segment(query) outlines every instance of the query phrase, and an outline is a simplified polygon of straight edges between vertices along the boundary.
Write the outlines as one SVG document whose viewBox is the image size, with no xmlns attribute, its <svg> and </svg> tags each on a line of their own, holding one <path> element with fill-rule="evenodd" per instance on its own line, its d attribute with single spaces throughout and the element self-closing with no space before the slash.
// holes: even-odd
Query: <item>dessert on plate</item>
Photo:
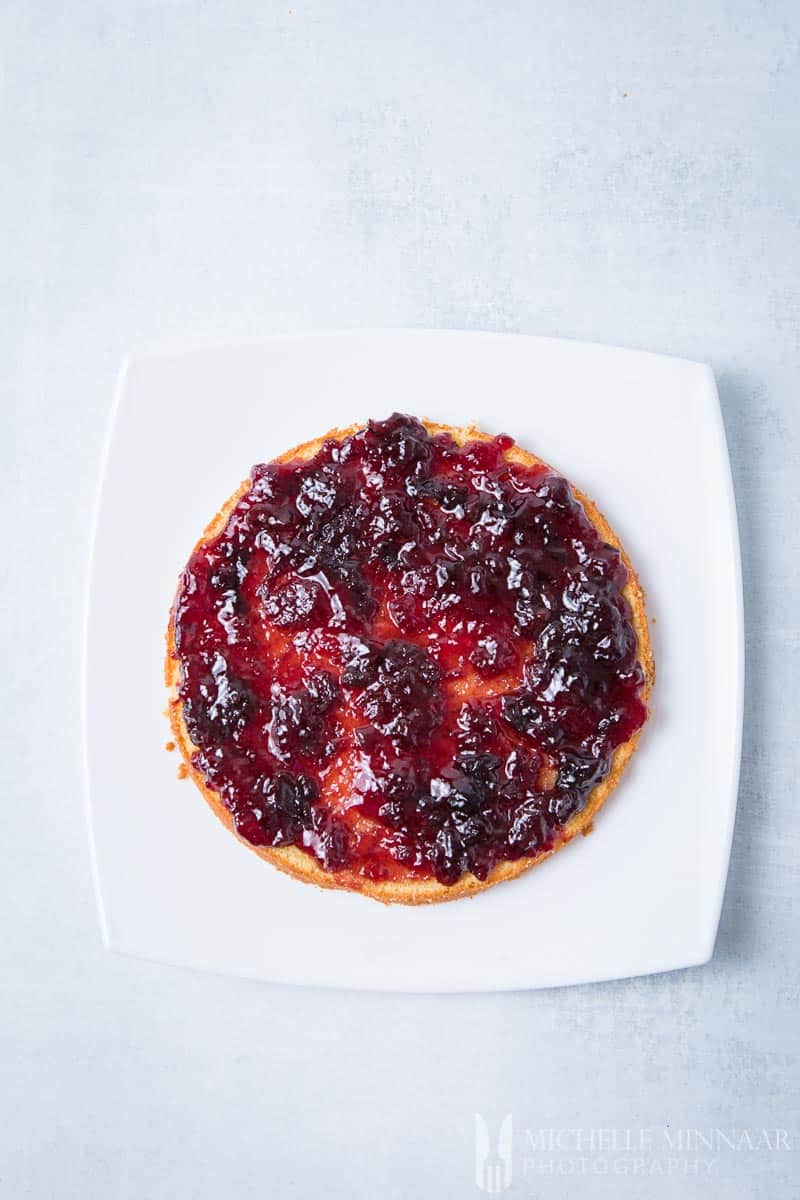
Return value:
<svg viewBox="0 0 800 1200">
<path fill-rule="evenodd" d="M 181 575 L 168 626 L 166 666 L 170 720 L 186 767 L 213 811 L 238 838 L 281 871 L 323 887 L 354 890 L 386 902 L 417 904 L 460 898 L 519 875 L 589 828 L 636 748 L 654 675 L 642 589 L 621 544 L 596 506 L 550 467 L 512 440 L 398 415 L 330 432 L 254 469 L 206 528 Z"/>
</svg>

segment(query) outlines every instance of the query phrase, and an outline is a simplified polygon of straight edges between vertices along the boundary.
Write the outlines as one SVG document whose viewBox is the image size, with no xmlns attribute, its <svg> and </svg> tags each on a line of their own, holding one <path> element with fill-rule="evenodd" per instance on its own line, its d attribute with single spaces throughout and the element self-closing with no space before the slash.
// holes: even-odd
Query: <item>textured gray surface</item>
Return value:
<svg viewBox="0 0 800 1200">
<path fill-rule="evenodd" d="M 4 435 L 0 441 L 5 499 L 2 648 L 4 682 L 2 892 L 0 1192 L 14 1197 L 343 1196 L 473 1195 L 472 1114 L 515 1114 L 515 1196 L 796 1196 L 797 1150 L 664 1153 L 664 1129 L 786 1129 L 797 1140 L 797 945 L 791 907 L 797 891 L 798 440 L 800 22 L 794 3 L 410 3 L 93 3 L 5 4 L 0 15 L 3 271 L 0 332 Z M 731 872 L 716 956 L 711 966 L 669 976 L 551 992 L 490 997 L 417 998 L 295 991 L 185 972 L 106 955 L 99 943 L 81 798 L 78 697 L 79 638 L 87 531 L 104 426 L 121 353 L 143 343 L 355 324 L 474 327 L 588 338 L 708 360 L 717 372 L 734 467 L 743 543 L 749 653 L 742 786 Z M 639 1131 L 655 1146 L 641 1155 L 526 1151 L 526 1128 Z M 552 1174 L 525 1173 L 525 1157 L 551 1164 Z M 120 568 L 144 585 L 121 547 Z"/>
</svg>

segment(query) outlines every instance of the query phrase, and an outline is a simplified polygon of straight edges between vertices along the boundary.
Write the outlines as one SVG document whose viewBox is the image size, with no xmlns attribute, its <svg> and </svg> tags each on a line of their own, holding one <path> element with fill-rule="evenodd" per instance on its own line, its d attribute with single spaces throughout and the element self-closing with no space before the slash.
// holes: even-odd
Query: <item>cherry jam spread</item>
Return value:
<svg viewBox="0 0 800 1200">
<path fill-rule="evenodd" d="M 255 846 L 298 846 L 329 871 L 347 870 L 371 880 L 427 876 L 451 886 L 468 870 L 483 881 L 496 864 L 549 849 L 560 827 L 585 805 L 590 790 L 608 774 L 612 752 L 641 726 L 646 716 L 631 610 L 622 592 L 627 576 L 618 550 L 604 543 L 564 479 L 544 466 L 522 466 L 505 460 L 513 440 L 505 436 L 458 446 L 448 434 L 431 436 L 417 419 L 397 414 L 340 441 L 328 440 L 311 460 L 259 465 L 220 533 L 197 548 L 184 571 L 174 609 L 174 654 L 181 663 L 179 698 L 194 747 L 193 764 L 231 812 L 239 833 Z"/>
</svg>

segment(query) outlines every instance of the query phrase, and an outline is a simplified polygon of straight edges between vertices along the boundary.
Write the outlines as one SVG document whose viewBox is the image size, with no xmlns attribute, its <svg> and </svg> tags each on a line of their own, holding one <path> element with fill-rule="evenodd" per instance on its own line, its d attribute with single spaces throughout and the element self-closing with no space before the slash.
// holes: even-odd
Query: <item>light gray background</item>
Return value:
<svg viewBox="0 0 800 1200">
<path fill-rule="evenodd" d="M 718 1156 L 715 1182 L 689 1176 L 524 1176 L 524 1128 L 648 1128 L 660 1150 L 663 1127 L 783 1127 L 797 1143 L 797 942 L 791 907 L 797 890 L 798 444 L 800 15 L 790 2 L 433 2 L 36 2 L 7 0 L 0 14 L 3 184 L 0 190 L 3 545 L 2 890 L 0 1193 L 59 1198 L 472 1196 L 472 1114 L 514 1114 L 518 1139 L 514 1196 L 796 1196 L 798 1152 L 738 1151 Z M 742 787 L 729 885 L 715 960 L 709 966 L 667 976 L 542 993 L 453 998 L 377 996 L 297 990 L 200 975 L 109 955 L 100 947 L 84 822 L 79 741 L 80 622 L 88 530 L 104 429 L 121 354 L 143 344 L 341 325 L 470 327 L 589 338 L 711 361 L 719 381 L 741 515 L 749 654 Z M 120 565 L 136 588 L 146 586 L 120 546 Z"/>
</svg>

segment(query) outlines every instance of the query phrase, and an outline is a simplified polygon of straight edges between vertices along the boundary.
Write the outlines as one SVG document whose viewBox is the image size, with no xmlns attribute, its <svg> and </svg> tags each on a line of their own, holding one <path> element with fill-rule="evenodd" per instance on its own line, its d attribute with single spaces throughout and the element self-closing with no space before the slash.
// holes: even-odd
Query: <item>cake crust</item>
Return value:
<svg viewBox="0 0 800 1200">
<path fill-rule="evenodd" d="M 165 680 L 169 695 L 167 714 L 186 770 L 218 819 L 246 847 L 284 873 L 296 879 L 328 889 L 354 891 L 387 904 L 421 905 L 449 901 L 476 894 L 501 882 L 514 879 L 557 852 L 578 835 L 591 833 L 594 819 L 612 792 L 637 748 L 641 729 L 614 750 L 608 775 L 592 789 L 582 810 L 574 815 L 556 833 L 551 847 L 534 855 L 497 864 L 483 881 L 466 871 L 456 883 L 447 886 L 434 878 L 371 880 L 347 868 L 327 872 L 310 855 L 294 846 L 255 846 L 237 832 L 232 815 L 191 761 L 197 749 L 189 736 L 178 691 L 180 683 L 180 665 L 174 646 L 174 602 L 166 633 Z M 645 676 L 641 696 L 646 705 L 656 678 L 645 604 L 645 595 L 623 545 L 596 504 L 570 482 L 570 490 L 603 540 L 618 550 L 629 577 L 622 591 L 631 609 L 631 622 L 637 639 L 637 658 Z M 310 461 L 327 440 L 342 441 L 364 427 L 360 422 L 334 430 L 282 453 L 273 462 Z M 234 507 L 250 487 L 250 478 L 245 479 L 207 525 L 195 549 L 216 537 L 223 530 Z M 491 436 L 475 426 L 456 427 L 420 419 L 430 435 L 449 434 L 460 447 L 471 441 L 491 441 Z M 535 455 L 515 444 L 504 455 L 507 461 L 529 466 L 551 466 Z"/>
</svg>

